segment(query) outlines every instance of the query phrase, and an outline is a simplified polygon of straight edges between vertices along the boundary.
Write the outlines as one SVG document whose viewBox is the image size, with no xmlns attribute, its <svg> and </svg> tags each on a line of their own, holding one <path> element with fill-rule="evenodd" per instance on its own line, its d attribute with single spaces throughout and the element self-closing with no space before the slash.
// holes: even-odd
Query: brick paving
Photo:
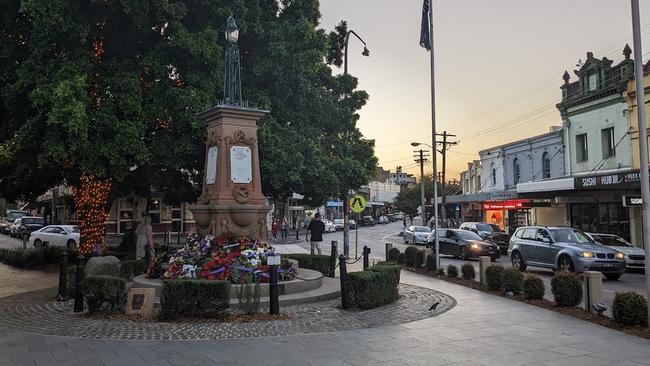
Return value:
<svg viewBox="0 0 650 366">
<path fill-rule="evenodd" d="M 85 314 L 73 313 L 73 302 L 55 302 L 56 289 L 41 290 L 12 296 L 0 300 L 0 327 L 25 331 L 39 334 L 101 339 L 119 339 L 162 340 L 166 339 L 185 340 L 240 338 L 295 335 L 350 330 L 402 324 L 427 318 L 441 314 L 453 307 L 457 302 L 451 297 L 435 290 L 403 284 L 400 288 L 400 299 L 395 303 L 375 309 L 350 311 L 340 309 L 340 299 L 310 304 L 288 306 L 281 309 L 282 313 L 290 316 L 289 320 L 244 322 L 168 322 L 121 320 L 104 320 L 92 318 Z M 435 311 L 429 311 L 429 307 L 436 302 L 440 303 Z"/>
</svg>

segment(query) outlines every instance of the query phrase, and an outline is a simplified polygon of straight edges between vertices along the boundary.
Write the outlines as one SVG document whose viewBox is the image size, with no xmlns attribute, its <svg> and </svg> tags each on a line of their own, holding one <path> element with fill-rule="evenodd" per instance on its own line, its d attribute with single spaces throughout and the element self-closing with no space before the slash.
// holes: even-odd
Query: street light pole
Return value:
<svg viewBox="0 0 650 366">
<path fill-rule="evenodd" d="M 643 61 L 640 26 L 639 5 L 639 0 L 631 0 L 633 32 L 634 63 L 635 69 L 636 102 L 639 136 L 640 166 L 642 203 L 643 233 L 643 240 L 645 252 L 645 267 L 650 269 L 650 175 L 648 169 L 648 153 L 647 132 L 645 116 Z M 650 271 L 646 270 L 646 287 L 647 295 L 650 296 Z M 650 307 L 648 307 L 648 314 L 650 318 Z"/>
<path fill-rule="evenodd" d="M 343 194 L 343 202 L 344 230 L 343 236 L 344 252 L 344 256 L 349 259 L 349 250 L 350 246 L 349 241 L 349 218 L 348 195 L 348 191 L 347 188 Z M 349 30 L 346 35 L 345 39 L 344 54 L 344 75 L 347 76 L 348 74 L 348 46 L 349 42 L 350 34 L 352 34 L 364 44 L 364 48 L 361 55 L 368 57 L 369 55 L 369 50 L 367 49 L 365 41 L 355 32 L 353 30 Z"/>
</svg>

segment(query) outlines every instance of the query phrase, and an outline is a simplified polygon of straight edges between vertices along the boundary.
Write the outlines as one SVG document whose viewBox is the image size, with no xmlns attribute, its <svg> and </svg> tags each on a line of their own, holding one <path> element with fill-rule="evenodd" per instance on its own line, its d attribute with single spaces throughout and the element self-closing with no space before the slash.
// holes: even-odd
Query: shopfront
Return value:
<svg viewBox="0 0 650 366">
<path fill-rule="evenodd" d="M 484 221 L 488 223 L 497 225 L 503 229 L 506 233 L 513 233 L 516 228 L 522 226 L 530 225 L 530 216 L 531 200 L 525 199 L 516 199 L 494 202 L 487 202 L 483 203 L 484 216 Z"/>
</svg>

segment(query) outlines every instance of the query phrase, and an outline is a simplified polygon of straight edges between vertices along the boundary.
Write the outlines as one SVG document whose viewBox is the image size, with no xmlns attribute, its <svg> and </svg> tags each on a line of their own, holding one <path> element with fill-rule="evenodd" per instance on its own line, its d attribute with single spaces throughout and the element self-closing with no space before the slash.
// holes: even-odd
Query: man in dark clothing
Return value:
<svg viewBox="0 0 650 366">
<path fill-rule="evenodd" d="M 312 220 L 307 228 L 306 236 L 304 240 L 310 242 L 310 251 L 312 256 L 316 250 L 319 255 L 323 254 L 321 251 L 321 247 L 323 240 L 322 234 L 325 230 L 325 225 L 320 219 L 320 214 L 316 213 L 313 220 Z M 309 234 L 311 231 L 311 236 L 309 239 Z"/>
</svg>

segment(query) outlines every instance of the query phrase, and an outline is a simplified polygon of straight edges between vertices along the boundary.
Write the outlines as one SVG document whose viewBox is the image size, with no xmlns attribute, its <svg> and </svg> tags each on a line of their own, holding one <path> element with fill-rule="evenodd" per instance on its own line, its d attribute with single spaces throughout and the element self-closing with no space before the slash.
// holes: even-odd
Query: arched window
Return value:
<svg viewBox="0 0 650 366">
<path fill-rule="evenodd" d="M 542 170 L 543 178 L 550 178 L 551 174 L 550 158 L 548 152 L 544 152 L 542 156 Z"/>
<path fill-rule="evenodd" d="M 494 163 L 492 163 L 491 166 L 491 171 L 492 185 L 495 186 L 496 186 L 496 170 L 494 166 Z"/>
<path fill-rule="evenodd" d="M 520 182 L 520 167 L 519 163 L 518 158 L 515 158 L 513 161 L 513 182 L 515 185 Z"/>
</svg>

